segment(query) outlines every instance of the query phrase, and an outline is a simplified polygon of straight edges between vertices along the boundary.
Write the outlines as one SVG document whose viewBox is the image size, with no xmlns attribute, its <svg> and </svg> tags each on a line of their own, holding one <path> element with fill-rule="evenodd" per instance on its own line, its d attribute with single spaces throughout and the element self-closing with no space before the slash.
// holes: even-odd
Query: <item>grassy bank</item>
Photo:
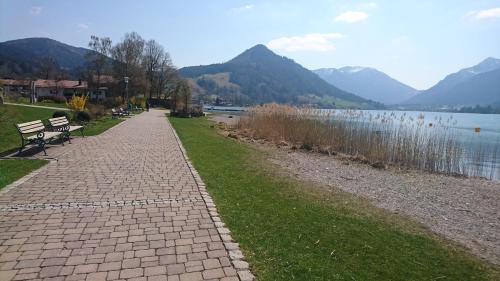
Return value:
<svg viewBox="0 0 500 281">
<path fill-rule="evenodd" d="M 184 119 L 170 118 L 188 152 L 190 158 L 206 184 L 224 220 L 241 246 L 259 280 L 493 280 L 499 277 L 498 272 L 456 247 L 436 238 L 421 227 L 400 217 L 372 207 L 364 201 L 341 192 L 329 192 L 311 185 L 279 176 L 271 165 L 266 162 L 262 153 L 244 144 L 218 135 L 206 119 Z"/>
<path fill-rule="evenodd" d="M 2 105 L 0 108 L 0 131 L 2 135 L 0 139 L 0 152 L 17 148 L 20 144 L 20 139 L 17 130 L 14 126 L 14 124 L 38 120 L 44 121 L 52 117 L 52 115 L 56 110 L 52 109 L 29 107 L 10 105 Z M 110 117 L 105 117 L 101 119 L 92 121 L 86 125 L 85 134 L 89 136 L 93 135 L 97 135 L 103 132 L 121 122 L 121 119 L 114 119 Z"/>
<path fill-rule="evenodd" d="M 34 170 L 39 168 L 48 163 L 48 161 L 44 160 L 19 159 L 18 159 L 11 159 L 7 160 L 0 160 L 0 189 L 13 182 Z"/>
</svg>

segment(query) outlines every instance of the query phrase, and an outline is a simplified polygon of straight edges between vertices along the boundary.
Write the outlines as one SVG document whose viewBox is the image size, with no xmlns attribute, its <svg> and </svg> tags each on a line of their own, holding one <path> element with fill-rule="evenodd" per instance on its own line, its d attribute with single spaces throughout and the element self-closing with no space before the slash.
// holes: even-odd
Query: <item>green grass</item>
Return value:
<svg viewBox="0 0 500 281">
<path fill-rule="evenodd" d="M 276 168 L 267 162 L 263 153 L 242 143 L 218 135 L 206 119 L 194 119 L 170 118 L 194 165 L 207 185 L 208 190 L 213 197 L 224 220 L 241 246 L 259 280 L 498 280 L 498 270 L 467 253 L 460 247 L 437 237 L 412 221 L 373 207 L 363 200 L 339 191 L 330 192 L 310 184 L 280 176 Z"/>
<path fill-rule="evenodd" d="M 29 107 L 10 105 L 0 105 L 0 131 L 1 135 L 0 140 L 0 152 L 18 148 L 20 144 L 20 140 L 18 132 L 14 125 L 15 124 L 37 120 L 41 120 L 45 123 L 48 118 L 51 118 L 53 113 L 58 110 L 50 109 Z M 117 119 L 113 119 L 110 117 L 105 117 L 99 120 L 92 121 L 86 125 L 84 133 L 87 136 L 97 135 L 103 132 L 121 122 L 123 120 Z M 79 136 L 78 131 L 74 136 Z"/>
<path fill-rule="evenodd" d="M 39 168 L 48 163 L 48 161 L 44 160 L 39 160 L 17 159 L 9 159 L 7 160 L 0 160 L 0 189 L 11 183 L 34 170 Z"/>
<path fill-rule="evenodd" d="M 50 109 L 27 107 L 22 106 L 6 105 L 2 105 L 0 108 L 0 131 L 2 136 L 0 139 L 0 152 L 8 150 L 17 148 L 20 144 L 20 140 L 19 135 L 16 128 L 15 128 L 14 124 L 32 121 L 37 120 L 45 120 L 52 117 L 52 115 L 55 110 Z"/>
</svg>

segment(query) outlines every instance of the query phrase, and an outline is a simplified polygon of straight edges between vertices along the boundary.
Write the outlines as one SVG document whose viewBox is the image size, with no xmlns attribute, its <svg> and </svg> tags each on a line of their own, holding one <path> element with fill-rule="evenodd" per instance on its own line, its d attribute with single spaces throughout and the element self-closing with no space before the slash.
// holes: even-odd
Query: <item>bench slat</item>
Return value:
<svg viewBox="0 0 500 281">
<path fill-rule="evenodd" d="M 43 124 L 41 120 L 35 120 L 37 121 L 32 121 L 24 123 L 17 124 L 18 127 L 23 127 L 33 125 L 38 123 L 42 123 Z"/>
</svg>

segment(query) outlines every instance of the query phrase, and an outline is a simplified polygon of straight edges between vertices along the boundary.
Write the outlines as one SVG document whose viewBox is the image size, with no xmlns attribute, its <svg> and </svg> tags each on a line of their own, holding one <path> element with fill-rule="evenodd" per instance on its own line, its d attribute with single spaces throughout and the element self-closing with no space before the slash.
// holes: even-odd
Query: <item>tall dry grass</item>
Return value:
<svg viewBox="0 0 500 281">
<path fill-rule="evenodd" d="M 458 132 L 452 128 L 454 120 L 450 119 L 446 120 L 437 119 L 426 123 L 423 113 L 416 119 L 406 115 L 398 116 L 394 113 L 372 114 L 360 111 L 344 111 L 334 112 L 317 109 L 301 108 L 275 104 L 267 104 L 252 108 L 239 120 L 238 127 L 255 139 L 265 139 L 277 143 L 284 142 L 307 149 L 314 149 L 322 152 L 347 154 L 370 163 L 379 163 L 402 167 L 449 174 L 459 174 L 471 176 L 486 176 L 479 166 L 472 163 L 483 160 L 485 152 L 479 151 L 468 152 L 474 154 L 474 161 L 464 161 L 464 144 L 460 142 Z"/>
</svg>

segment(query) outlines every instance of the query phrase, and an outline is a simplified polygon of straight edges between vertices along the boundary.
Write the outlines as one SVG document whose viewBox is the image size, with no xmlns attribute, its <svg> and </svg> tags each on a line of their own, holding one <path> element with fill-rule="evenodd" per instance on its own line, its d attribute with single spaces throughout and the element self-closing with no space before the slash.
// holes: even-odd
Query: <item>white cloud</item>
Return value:
<svg viewBox="0 0 500 281">
<path fill-rule="evenodd" d="M 323 52 L 333 50 L 335 49 L 335 46 L 331 40 L 336 39 L 343 37 L 343 35 L 339 33 L 312 33 L 299 36 L 283 37 L 274 39 L 267 43 L 267 47 L 273 50 L 278 50 L 290 52 L 301 51 L 318 51 Z"/>
<path fill-rule="evenodd" d="M 41 14 L 42 10 L 42 7 L 38 6 L 32 6 L 29 13 L 33 15 L 37 15 Z"/>
<path fill-rule="evenodd" d="M 368 14 L 364 12 L 356 11 L 348 11 L 338 15 L 335 19 L 335 21 L 339 22 L 354 23 L 366 20 L 368 18 Z"/>
<path fill-rule="evenodd" d="M 500 7 L 496 7 L 498 8 L 493 8 L 484 10 L 476 11 L 469 11 L 465 16 L 466 18 L 470 18 L 478 20 L 492 18 L 500 18 Z"/>
<path fill-rule="evenodd" d="M 233 7 L 233 11 L 238 12 L 243 12 L 253 10 L 255 6 L 252 4 L 248 4 L 240 7 L 234 8 Z"/>
<path fill-rule="evenodd" d="M 89 28 L 89 26 L 87 24 L 81 23 L 77 25 L 77 28 L 81 30 L 85 30 Z"/>
</svg>

